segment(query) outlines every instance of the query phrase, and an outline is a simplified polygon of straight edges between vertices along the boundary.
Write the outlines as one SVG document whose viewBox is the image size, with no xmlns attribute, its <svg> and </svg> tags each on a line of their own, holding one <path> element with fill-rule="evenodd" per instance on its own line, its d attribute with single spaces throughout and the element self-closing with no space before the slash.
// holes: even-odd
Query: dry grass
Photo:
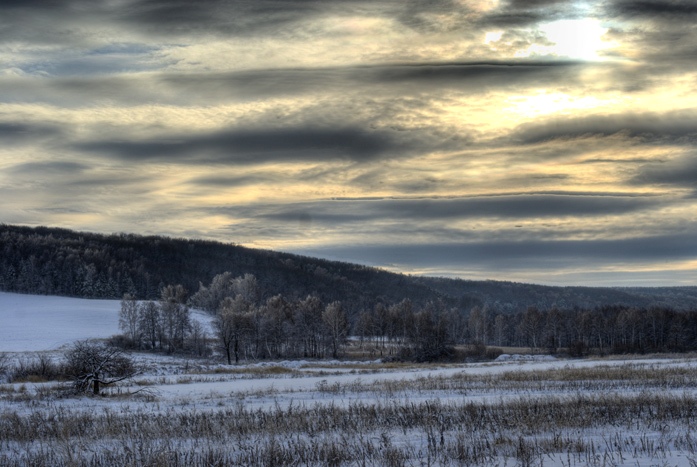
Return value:
<svg viewBox="0 0 697 467">
<path fill-rule="evenodd" d="M 635 465 L 639 459 L 651 459 L 652 465 L 670 465 L 671 453 L 677 452 L 697 466 L 697 396 L 685 392 L 697 388 L 697 368 L 639 363 L 633 364 L 478 374 L 459 372 L 451 376 L 426 377 L 407 380 L 339 383 L 328 380 L 319 381 L 313 391 L 326 399 L 315 405 L 278 404 L 269 409 L 252 409 L 233 397 L 220 399 L 216 408 L 164 407 L 154 396 L 134 409 L 123 410 L 118 402 L 129 395 L 114 394 L 112 408 L 92 412 L 51 403 L 49 393 L 30 395 L 25 386 L 1 386 L 19 405 L 17 410 L 5 409 L 0 415 L 0 466 L 106 465 L 201 466 L 245 465 L 390 466 L 427 465 L 503 465 L 540 466 L 552 463 L 567 465 Z M 450 397 L 451 402 L 440 402 L 439 395 L 491 394 L 484 402 Z M 273 366 L 256 368 L 263 376 L 276 375 L 284 377 L 293 370 Z M 183 378 L 211 378 L 205 375 L 161 377 L 163 381 L 186 383 Z M 273 389 L 257 394 L 272 400 L 281 394 Z M 364 402 L 357 395 L 366 392 L 374 394 Z"/>
<path fill-rule="evenodd" d="M 240 404 L 210 412 L 173 410 L 162 413 L 143 411 L 124 413 L 108 410 L 98 413 L 34 410 L 27 414 L 6 412 L 0 416 L 0 465 L 173 465 L 417 465 L 423 463 L 434 465 L 489 465 L 505 458 L 519 465 L 541 465 L 550 455 L 561 455 L 579 465 L 587 465 L 600 452 L 608 459 L 639 457 L 660 458 L 676 448 L 695 459 L 697 442 L 690 433 L 697 427 L 695 397 L 644 394 L 628 397 L 614 395 L 595 397 L 579 395 L 571 398 L 546 397 L 534 399 L 524 398 L 496 404 L 422 402 L 352 403 L 345 407 L 327 406 L 276 408 L 267 411 L 249 410 Z M 617 427 L 610 435 L 579 438 L 577 430 L 596 430 L 601 434 L 604 427 Z"/>
<path fill-rule="evenodd" d="M 216 374 L 247 375 L 256 377 L 271 376 L 286 375 L 299 374 L 297 370 L 287 368 L 282 366 L 274 365 L 269 366 L 247 367 L 242 368 L 228 367 L 217 367 L 211 370 L 211 373 Z"/>
</svg>

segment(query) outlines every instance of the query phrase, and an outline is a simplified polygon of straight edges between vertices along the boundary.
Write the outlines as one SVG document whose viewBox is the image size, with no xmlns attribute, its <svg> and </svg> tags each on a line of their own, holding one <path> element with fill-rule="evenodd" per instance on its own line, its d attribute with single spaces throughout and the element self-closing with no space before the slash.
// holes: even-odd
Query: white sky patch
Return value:
<svg viewBox="0 0 697 467">
<path fill-rule="evenodd" d="M 497 42 L 501 39 L 504 33 L 504 31 L 503 31 L 497 30 L 499 31 L 490 31 L 485 34 L 485 38 L 484 43 L 489 44 Z"/>
<path fill-rule="evenodd" d="M 611 45 L 602 38 L 608 30 L 598 20 L 589 18 L 584 19 L 572 19 L 555 21 L 538 26 L 538 30 L 542 32 L 552 44 L 548 45 L 534 44 L 521 56 L 549 55 L 584 60 L 600 60 L 602 51 Z"/>
<path fill-rule="evenodd" d="M 611 101 L 600 99 L 595 96 L 577 96 L 556 92 L 550 92 L 546 90 L 541 90 L 531 95 L 523 96 L 512 96 L 509 98 L 510 106 L 506 110 L 522 116 L 529 117 L 541 116 L 548 114 L 572 114 L 576 111 L 581 110 L 589 110 L 612 105 Z"/>
</svg>

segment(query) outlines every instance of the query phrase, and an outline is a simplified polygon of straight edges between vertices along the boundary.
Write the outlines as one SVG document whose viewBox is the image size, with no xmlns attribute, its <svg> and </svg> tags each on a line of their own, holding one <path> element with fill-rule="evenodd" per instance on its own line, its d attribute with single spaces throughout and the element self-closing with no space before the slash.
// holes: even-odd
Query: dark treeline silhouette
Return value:
<svg viewBox="0 0 697 467">
<path fill-rule="evenodd" d="M 697 350 L 697 308 L 690 311 L 676 311 L 670 308 L 659 306 L 643 308 L 619 305 L 597 307 L 593 309 L 581 309 L 561 310 L 557 308 L 543 310 L 533 307 L 512 314 L 476 307 L 468 315 L 468 335 L 470 342 L 496 346 L 528 347 L 535 350 L 547 351 L 551 353 L 567 352 L 574 356 L 580 356 L 589 352 L 601 354 L 619 353 L 678 352 Z"/>
<path fill-rule="evenodd" d="M 571 309 L 575 307 L 586 309 L 619 304 L 641 308 L 656 306 L 682 310 L 697 309 L 697 287 L 640 288 L 554 287 L 507 282 L 466 280 L 409 276 L 364 266 L 238 246 L 219 242 L 126 234 L 101 235 L 55 228 L 0 225 L 0 291 L 92 298 L 121 299 L 125 293 L 142 300 L 157 300 L 166 284 L 180 284 L 190 292 L 198 291 L 200 284 L 209 284 L 215 276 L 227 272 L 236 277 L 249 273 L 256 277 L 264 300 L 280 294 L 293 302 L 314 294 L 326 304 L 340 300 L 352 324 L 361 311 L 400 302 L 405 297 L 420 309 L 430 303 L 442 303 L 466 313 L 475 307 L 486 307 L 508 313 L 524 311 L 529 307 Z"/>
<path fill-rule="evenodd" d="M 407 298 L 391 303 L 379 303 L 361 310 L 350 320 L 341 301 L 324 302 L 314 294 L 301 299 L 291 299 L 279 294 L 267 298 L 255 276 L 251 274 L 235 277 L 229 271 L 215 276 L 209 285 L 202 284 L 189 298 L 181 285 L 164 287 L 158 302 L 139 301 L 128 295 L 121 301 L 120 324 L 127 346 L 166 351 L 192 351 L 200 355 L 209 355 L 208 337 L 214 337 L 218 349 L 229 363 L 250 360 L 289 358 L 335 358 L 344 355 L 349 336 L 355 336 L 353 344 L 365 356 L 424 361 L 496 357 L 503 347 L 526 347 L 536 352 L 559 353 L 580 356 L 587 354 L 674 352 L 697 350 L 697 310 L 677 311 L 664 307 L 640 308 L 620 305 L 581 309 L 562 310 L 556 307 L 544 310 L 533 307 L 514 312 L 479 306 L 466 310 L 443 301 L 431 301 L 419 306 Z M 209 311 L 214 317 L 214 336 L 207 336 L 198 323 L 189 319 L 189 306 Z"/>
<path fill-rule="evenodd" d="M 249 248 L 219 242 L 124 234 L 107 235 L 77 232 L 55 228 L 0 225 L 0 291 L 79 297 L 120 299 L 125 293 L 146 301 L 159 299 L 161 289 L 168 284 L 181 284 L 186 290 L 197 291 L 200 283 L 209 283 L 215 275 L 228 271 L 236 276 L 252 273 L 257 277 L 265 298 L 280 294 L 296 300 L 314 294 L 327 302 L 339 300 L 347 304 L 350 312 L 374 303 L 408 297 L 419 304 L 443 295 L 422 284 L 415 284 L 410 277 L 364 266 Z"/>
</svg>

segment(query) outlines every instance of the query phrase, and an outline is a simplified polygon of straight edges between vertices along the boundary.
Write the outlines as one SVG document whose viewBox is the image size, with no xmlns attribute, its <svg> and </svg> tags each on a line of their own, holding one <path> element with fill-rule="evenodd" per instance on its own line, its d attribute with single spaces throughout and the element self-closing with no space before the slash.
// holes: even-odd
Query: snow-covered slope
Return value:
<svg viewBox="0 0 697 467">
<path fill-rule="evenodd" d="M 120 307 L 120 300 L 94 300 L 48 296 L 26 295 L 0 292 L 0 352 L 15 352 L 52 350 L 81 339 L 96 338 L 104 338 L 120 333 L 118 326 L 118 314 Z M 210 317 L 194 310 L 192 317 L 210 328 Z"/>
</svg>

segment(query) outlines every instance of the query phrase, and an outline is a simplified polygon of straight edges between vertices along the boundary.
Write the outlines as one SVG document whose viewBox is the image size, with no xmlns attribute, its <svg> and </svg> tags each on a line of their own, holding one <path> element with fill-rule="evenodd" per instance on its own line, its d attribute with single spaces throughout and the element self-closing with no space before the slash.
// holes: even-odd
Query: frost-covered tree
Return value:
<svg viewBox="0 0 697 467">
<path fill-rule="evenodd" d="M 172 352 L 183 347 L 185 339 L 190 328 L 190 314 L 188 306 L 185 305 L 186 297 L 186 290 L 180 285 L 170 285 L 162 288 L 160 303 L 160 316 L 162 336 L 169 352 Z"/>
<path fill-rule="evenodd" d="M 140 332 L 142 333 L 145 343 L 153 349 L 156 347 L 157 343 L 161 336 L 161 332 L 160 307 L 155 302 L 147 301 L 142 304 L 139 308 L 139 314 L 138 319 Z"/>
<path fill-rule="evenodd" d="M 135 297 L 126 293 L 121 301 L 121 305 L 119 313 L 119 328 L 130 342 L 135 345 L 139 345 L 140 341 L 140 333 L 141 333 L 139 324 L 140 306 Z"/>
<path fill-rule="evenodd" d="M 91 341 L 77 341 L 66 351 L 65 356 L 68 372 L 72 379 L 74 389 L 78 392 L 86 392 L 91 391 L 95 395 L 99 395 L 102 387 L 115 384 L 133 377 L 137 372 L 131 359 L 124 355 L 122 351 L 114 347 Z"/>
<path fill-rule="evenodd" d="M 339 349 L 347 337 L 349 329 L 349 324 L 342 306 L 341 302 L 336 301 L 328 304 L 322 315 L 322 320 L 326 327 L 332 354 L 332 358 L 338 358 Z"/>
<path fill-rule="evenodd" d="M 234 299 L 227 297 L 222 303 L 213 323 L 220 346 L 226 355 L 227 363 L 231 365 L 233 356 L 236 364 L 239 362 L 240 354 L 244 346 L 244 342 L 250 334 L 252 325 L 252 320 L 250 315 L 251 305 L 241 295 L 237 295 Z"/>
</svg>

